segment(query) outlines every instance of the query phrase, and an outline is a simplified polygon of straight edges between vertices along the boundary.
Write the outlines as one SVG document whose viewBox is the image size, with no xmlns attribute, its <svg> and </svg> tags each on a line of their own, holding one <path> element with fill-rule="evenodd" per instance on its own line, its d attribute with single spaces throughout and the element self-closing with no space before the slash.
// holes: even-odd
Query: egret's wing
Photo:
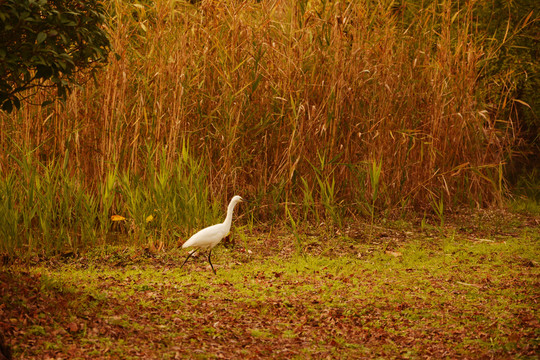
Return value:
<svg viewBox="0 0 540 360">
<path fill-rule="evenodd" d="M 225 236 L 223 224 L 218 224 L 203 229 L 195 234 L 188 240 L 182 245 L 182 248 L 192 247 L 203 248 L 211 248 L 215 246 Z"/>
</svg>

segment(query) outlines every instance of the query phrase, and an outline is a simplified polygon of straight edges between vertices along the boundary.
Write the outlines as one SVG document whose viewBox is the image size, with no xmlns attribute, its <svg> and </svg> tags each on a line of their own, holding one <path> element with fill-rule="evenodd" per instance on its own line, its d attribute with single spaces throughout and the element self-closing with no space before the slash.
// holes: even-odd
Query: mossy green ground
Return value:
<svg viewBox="0 0 540 360">
<path fill-rule="evenodd" d="M 371 233 L 369 226 L 311 233 L 294 237 L 284 230 L 267 233 L 238 234 L 232 247 L 218 246 L 212 256 L 217 275 L 213 274 L 203 255 L 192 259 L 180 270 L 186 252 L 178 249 L 156 251 L 131 247 L 107 247 L 64 258 L 41 260 L 34 263 L 5 265 L 0 272 L 0 325 L 14 351 L 15 359 L 112 359 L 251 358 L 536 358 L 539 352 L 540 230 L 538 218 L 494 217 L 485 216 L 479 220 L 469 219 L 466 225 L 456 224 L 421 230 L 412 223 L 381 224 Z"/>
</svg>

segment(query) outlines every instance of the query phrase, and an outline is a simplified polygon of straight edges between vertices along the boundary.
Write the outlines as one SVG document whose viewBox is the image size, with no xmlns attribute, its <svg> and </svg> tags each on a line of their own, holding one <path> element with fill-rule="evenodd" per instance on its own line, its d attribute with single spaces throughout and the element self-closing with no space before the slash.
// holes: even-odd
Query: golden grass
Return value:
<svg viewBox="0 0 540 360">
<path fill-rule="evenodd" d="M 465 204 L 481 207 L 501 200 L 505 188 L 501 169 L 513 138 L 511 123 L 500 119 L 488 109 L 479 80 L 487 51 L 473 25 L 473 4 L 457 10 L 449 4 L 409 10 L 414 19 L 404 26 L 400 13 L 387 2 L 354 1 L 346 2 L 306 1 L 202 1 L 195 5 L 176 0 L 135 1 L 108 1 L 111 40 L 116 53 L 97 78 L 74 90 L 65 104 L 57 103 L 47 108 L 25 105 L 18 114 L 0 116 L 0 171 L 6 174 L 15 164 L 9 156 L 33 150 L 36 158 L 43 162 L 64 158 L 69 148 L 69 171 L 92 189 L 114 168 L 143 175 L 147 160 L 163 165 L 158 155 L 164 148 L 168 166 L 173 167 L 181 153 L 183 142 L 190 144 L 190 151 L 207 169 L 211 197 L 225 201 L 234 193 L 257 197 L 259 204 L 278 204 L 292 198 L 300 204 L 308 188 L 317 206 L 323 206 L 323 188 L 318 181 L 334 182 L 332 201 L 350 213 L 364 212 L 373 199 L 369 173 L 374 161 L 382 163 L 376 208 L 429 206 L 433 198 L 440 199 L 449 207 Z"/>
</svg>

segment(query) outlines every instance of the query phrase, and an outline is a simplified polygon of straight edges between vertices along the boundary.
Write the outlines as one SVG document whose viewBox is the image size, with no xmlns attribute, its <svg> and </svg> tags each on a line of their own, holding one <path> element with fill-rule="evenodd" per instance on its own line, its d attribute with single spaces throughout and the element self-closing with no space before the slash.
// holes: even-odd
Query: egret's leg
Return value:
<svg viewBox="0 0 540 360">
<path fill-rule="evenodd" d="M 216 272 L 212 265 L 210 255 L 211 257 L 211 249 L 208 255 L 208 260 L 210 264 L 215 275 L 216 275 Z"/>
<path fill-rule="evenodd" d="M 196 251 L 197 250 L 192 250 L 187 257 L 183 263 L 181 267 L 182 268 L 187 261 Z"/>
</svg>

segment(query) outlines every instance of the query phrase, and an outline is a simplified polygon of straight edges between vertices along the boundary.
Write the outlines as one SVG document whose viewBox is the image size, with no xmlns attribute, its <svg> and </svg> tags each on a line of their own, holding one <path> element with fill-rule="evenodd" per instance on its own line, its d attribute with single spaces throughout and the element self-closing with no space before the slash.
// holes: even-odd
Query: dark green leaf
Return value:
<svg viewBox="0 0 540 360">
<path fill-rule="evenodd" d="M 37 44 L 41 44 L 47 37 L 47 35 L 43 32 L 39 32 L 41 33 L 38 33 L 36 40 Z"/>
<path fill-rule="evenodd" d="M 36 78 L 43 78 L 43 79 L 51 77 L 51 76 L 53 73 L 52 69 L 50 67 L 46 66 L 39 66 L 37 67 Z"/>
<path fill-rule="evenodd" d="M 17 111 L 20 107 L 20 101 L 17 97 L 13 97 L 15 98 L 12 98 L 12 101 L 13 105 L 16 109 Z"/>
<path fill-rule="evenodd" d="M 11 100 L 9 99 L 8 99 L 4 101 L 2 105 L 2 110 L 3 110 L 9 113 L 13 110 L 13 105 Z"/>
</svg>

